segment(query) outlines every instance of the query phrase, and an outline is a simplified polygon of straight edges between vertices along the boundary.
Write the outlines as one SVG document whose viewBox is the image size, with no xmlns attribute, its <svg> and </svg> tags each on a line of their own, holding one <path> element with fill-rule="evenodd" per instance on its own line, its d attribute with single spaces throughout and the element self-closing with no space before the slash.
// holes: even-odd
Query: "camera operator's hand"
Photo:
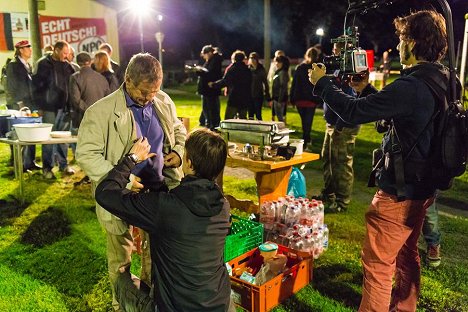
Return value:
<svg viewBox="0 0 468 312">
<path fill-rule="evenodd" d="M 316 84 L 318 80 L 324 76 L 325 76 L 326 72 L 326 68 L 324 64 L 320 63 L 313 63 L 312 65 L 312 69 L 309 70 L 309 81 L 314 85 Z"/>
<path fill-rule="evenodd" d="M 365 71 L 359 73 L 359 74 L 351 76 L 350 87 L 354 89 L 357 93 L 361 93 L 367 86 L 369 83 L 369 70 L 365 70 Z"/>
</svg>

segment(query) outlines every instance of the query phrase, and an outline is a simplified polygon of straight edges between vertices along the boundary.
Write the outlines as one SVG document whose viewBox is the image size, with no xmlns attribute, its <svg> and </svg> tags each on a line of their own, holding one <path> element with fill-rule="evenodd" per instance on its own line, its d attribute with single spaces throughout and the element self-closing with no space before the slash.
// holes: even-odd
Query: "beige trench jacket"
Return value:
<svg viewBox="0 0 468 312">
<path fill-rule="evenodd" d="M 93 194 L 97 185 L 118 162 L 125 155 L 129 152 L 136 137 L 136 127 L 132 112 L 127 106 L 122 85 L 119 89 L 108 96 L 98 101 L 87 109 L 79 129 L 76 153 L 76 158 L 79 165 L 89 177 L 93 184 Z M 177 117 L 175 104 L 165 92 L 159 91 L 153 99 L 154 106 L 165 134 L 163 148 L 164 154 L 174 151 L 183 159 L 185 142 L 187 132 L 183 124 Z M 108 212 L 96 203 L 96 211 L 99 222 L 109 232 L 119 235 L 128 229 L 128 225 L 124 221 Z M 178 185 L 183 175 L 181 167 L 177 168 L 164 168 L 163 173 L 167 185 L 171 189 Z"/>
</svg>

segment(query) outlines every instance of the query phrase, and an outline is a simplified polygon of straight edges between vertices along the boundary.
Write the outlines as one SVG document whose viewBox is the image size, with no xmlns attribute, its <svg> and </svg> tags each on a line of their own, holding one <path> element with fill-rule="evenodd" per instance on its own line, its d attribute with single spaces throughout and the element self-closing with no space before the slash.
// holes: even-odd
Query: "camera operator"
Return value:
<svg viewBox="0 0 468 312">
<path fill-rule="evenodd" d="M 324 187 L 319 196 L 314 197 L 325 202 L 325 212 L 331 213 L 346 211 L 351 199 L 354 178 L 353 163 L 353 154 L 356 138 L 359 132 L 360 125 L 346 122 L 337 115 L 325 102 L 323 106 L 324 113 L 324 117 L 326 121 L 326 128 L 322 150 Z M 336 87 L 340 89 L 345 93 L 351 96 L 356 96 L 356 94 L 341 74 L 339 70 L 334 71 L 332 81 Z M 335 42 L 333 46 L 333 54 L 339 57 L 341 52 L 345 47 L 345 42 Z"/>
<path fill-rule="evenodd" d="M 427 209 L 422 228 L 422 235 L 426 243 L 426 265 L 432 268 L 436 268 L 440 265 L 441 261 L 440 249 L 441 245 L 441 234 L 439 228 L 439 221 L 438 208 L 436 204 L 436 195 L 433 204 Z M 369 73 L 367 70 L 358 81 L 351 80 L 350 85 L 358 94 L 358 97 L 362 97 L 379 92 L 369 82 Z M 382 133 L 386 132 L 390 129 L 391 123 L 387 120 L 380 120 L 375 123 L 376 132 Z"/>
<path fill-rule="evenodd" d="M 335 86 L 325 74 L 325 69 L 314 63 L 309 75 L 311 83 L 315 85 L 314 92 L 321 97 L 343 120 L 356 124 L 360 124 L 384 119 L 391 120 L 393 125 L 381 141 L 385 162 L 376 170 L 376 181 L 378 189 L 366 214 L 366 225 L 367 231 L 362 253 L 362 261 L 364 273 L 362 297 L 359 311 L 415 311 L 420 285 L 420 262 L 417 245 L 418 239 L 427 209 L 434 201 L 435 187 L 433 181 L 425 177 L 422 168 L 430 163 L 430 145 L 434 132 L 432 117 L 437 110 L 437 100 L 423 80 L 415 76 L 422 73 L 439 78 L 446 82 L 448 71 L 439 62 L 445 54 L 447 46 L 447 37 L 444 18 L 438 12 L 425 10 L 413 13 L 405 17 L 395 19 L 394 24 L 400 40 L 398 47 L 401 63 L 408 67 L 402 72 L 403 76 L 379 92 L 365 97 L 355 98 L 345 94 Z M 392 293 L 392 278 L 395 273 L 394 289 Z M 395 168 L 404 168 L 403 172 Z"/>
</svg>

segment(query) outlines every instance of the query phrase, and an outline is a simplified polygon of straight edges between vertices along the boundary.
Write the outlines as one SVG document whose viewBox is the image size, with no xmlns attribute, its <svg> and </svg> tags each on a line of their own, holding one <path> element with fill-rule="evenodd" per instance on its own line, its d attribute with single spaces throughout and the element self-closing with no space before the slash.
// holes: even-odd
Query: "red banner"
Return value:
<svg viewBox="0 0 468 312">
<path fill-rule="evenodd" d="M 98 47 L 101 43 L 106 42 L 106 27 L 105 20 L 100 18 L 80 18 L 66 17 L 44 16 L 40 15 L 39 18 L 41 38 L 41 43 L 42 47 L 49 44 L 55 44 L 56 41 L 60 40 L 64 40 L 76 47 L 78 51 L 85 51 L 92 52 L 98 50 Z"/>
</svg>

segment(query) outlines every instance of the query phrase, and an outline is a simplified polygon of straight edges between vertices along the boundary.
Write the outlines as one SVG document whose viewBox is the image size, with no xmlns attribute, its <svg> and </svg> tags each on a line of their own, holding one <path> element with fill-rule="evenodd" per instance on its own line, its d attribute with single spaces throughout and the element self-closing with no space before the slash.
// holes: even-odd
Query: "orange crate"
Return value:
<svg viewBox="0 0 468 312">
<path fill-rule="evenodd" d="M 231 275 L 231 288 L 234 293 L 234 302 L 239 306 L 249 311 L 256 312 L 261 312 L 268 311 L 307 285 L 312 281 L 313 258 L 304 259 L 300 257 L 292 250 L 279 244 L 278 252 L 287 255 L 288 259 L 286 271 L 262 285 L 256 285 L 252 284 Z M 259 253 L 258 247 L 228 262 L 230 263 L 233 271 L 237 268 L 242 268 L 249 267 L 258 269 L 263 261 Z"/>
</svg>

